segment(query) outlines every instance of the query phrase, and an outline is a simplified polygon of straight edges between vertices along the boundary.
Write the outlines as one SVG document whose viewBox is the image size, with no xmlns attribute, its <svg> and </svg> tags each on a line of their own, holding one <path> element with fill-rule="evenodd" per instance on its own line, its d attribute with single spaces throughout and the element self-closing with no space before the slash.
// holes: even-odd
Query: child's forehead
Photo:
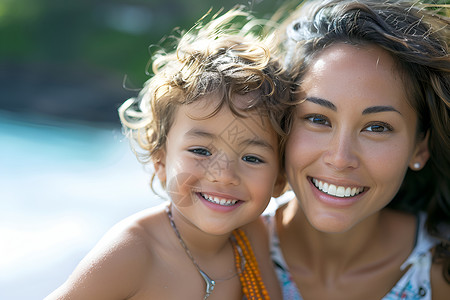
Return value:
<svg viewBox="0 0 450 300">
<path fill-rule="evenodd" d="M 260 98 L 261 96 L 259 92 L 254 91 L 244 94 L 240 94 L 234 93 L 228 101 L 225 96 L 217 92 L 202 96 L 197 99 L 191 103 L 186 104 L 186 109 L 189 113 L 189 114 L 195 118 L 202 118 L 214 114 L 218 107 L 234 110 L 238 112 L 243 115 L 245 115 L 251 112 L 261 111 L 261 107 L 255 104 L 261 103 Z"/>
<path fill-rule="evenodd" d="M 188 139 L 192 139 L 203 138 L 226 142 L 229 147 L 241 147 L 246 140 L 251 145 L 261 144 L 270 144 L 270 148 L 276 149 L 278 144 L 277 133 L 274 129 L 267 114 L 265 114 L 257 108 L 248 108 L 248 103 L 252 101 L 255 95 L 246 94 L 244 95 L 235 95 L 232 100 L 235 100 L 231 105 L 229 101 L 222 102 L 222 98 L 216 95 L 204 96 L 189 104 L 184 104 L 180 106 L 171 129 Z M 238 105 L 244 105 L 242 110 Z M 264 143 L 260 143 L 256 141 L 265 141 Z M 230 106 L 234 106 L 234 110 Z"/>
</svg>

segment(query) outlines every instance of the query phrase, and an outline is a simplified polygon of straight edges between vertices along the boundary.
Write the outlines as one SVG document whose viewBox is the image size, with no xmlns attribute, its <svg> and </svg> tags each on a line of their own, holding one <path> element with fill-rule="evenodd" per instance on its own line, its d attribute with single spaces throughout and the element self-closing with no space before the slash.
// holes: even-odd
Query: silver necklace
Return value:
<svg viewBox="0 0 450 300">
<path fill-rule="evenodd" d="M 202 271 L 186 245 L 179 232 L 175 224 L 171 211 L 170 206 L 166 206 L 166 210 L 170 223 L 181 245 L 185 251 L 187 255 L 202 277 L 206 284 L 205 296 L 204 296 L 203 300 L 205 300 L 210 296 L 213 291 L 217 281 L 212 279 L 203 271 Z M 228 278 L 218 280 L 220 281 L 225 281 L 231 279 L 241 273 L 244 268 L 246 262 L 242 255 L 242 251 L 238 245 L 236 244 L 239 254 L 241 257 L 242 264 L 240 270 L 235 274 Z"/>
</svg>

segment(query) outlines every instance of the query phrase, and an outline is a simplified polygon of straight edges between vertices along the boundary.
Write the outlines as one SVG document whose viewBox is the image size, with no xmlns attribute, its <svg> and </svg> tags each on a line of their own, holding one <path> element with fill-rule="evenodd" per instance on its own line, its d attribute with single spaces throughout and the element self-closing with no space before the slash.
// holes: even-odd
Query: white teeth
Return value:
<svg viewBox="0 0 450 300">
<path fill-rule="evenodd" d="M 331 195 L 336 196 L 337 187 L 335 185 L 331 184 L 330 184 L 328 188 L 328 189 L 327 193 Z"/>
<path fill-rule="evenodd" d="M 323 192 L 333 196 L 340 197 L 351 197 L 356 195 L 364 191 L 364 187 L 353 187 L 335 186 L 337 185 L 326 183 L 328 182 L 323 182 L 314 178 L 313 179 L 312 181 L 316 187 Z"/>
<path fill-rule="evenodd" d="M 211 196 L 206 194 L 200 193 L 202 197 L 210 202 L 220 205 L 226 206 L 230 206 L 235 204 L 238 200 L 233 200 L 220 198 L 215 196 Z"/>
<path fill-rule="evenodd" d="M 337 189 L 336 194 L 337 197 L 344 197 L 345 195 L 345 190 L 346 190 L 343 186 L 339 186 Z"/>
<path fill-rule="evenodd" d="M 351 196 L 351 191 L 353 190 L 349 187 L 347 188 L 346 188 L 344 196 L 347 197 Z"/>
</svg>

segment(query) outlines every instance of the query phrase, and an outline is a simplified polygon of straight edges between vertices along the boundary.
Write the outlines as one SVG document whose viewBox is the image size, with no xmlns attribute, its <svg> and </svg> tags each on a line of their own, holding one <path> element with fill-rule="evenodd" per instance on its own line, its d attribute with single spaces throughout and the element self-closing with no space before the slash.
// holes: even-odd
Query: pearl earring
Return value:
<svg viewBox="0 0 450 300">
<path fill-rule="evenodd" d="M 413 166 L 415 169 L 419 169 L 421 165 L 419 165 L 421 164 L 417 162 L 416 163 L 415 162 Z"/>
</svg>

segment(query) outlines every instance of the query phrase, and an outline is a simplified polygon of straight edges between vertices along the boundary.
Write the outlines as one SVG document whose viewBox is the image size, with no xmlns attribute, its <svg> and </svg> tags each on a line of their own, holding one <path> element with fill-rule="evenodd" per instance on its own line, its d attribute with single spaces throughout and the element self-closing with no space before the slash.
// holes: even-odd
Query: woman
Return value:
<svg viewBox="0 0 450 300">
<path fill-rule="evenodd" d="M 285 162 L 287 177 L 295 197 L 267 217 L 271 238 L 272 254 L 286 299 L 447 299 L 450 292 L 449 260 L 450 182 L 450 61 L 448 49 L 449 19 L 437 10 L 429 10 L 416 3 L 401 1 L 316 1 L 300 6 L 286 23 L 282 44 L 286 65 L 296 82 L 294 98 L 301 101 L 287 118 L 290 131 L 286 146 Z"/>
</svg>

